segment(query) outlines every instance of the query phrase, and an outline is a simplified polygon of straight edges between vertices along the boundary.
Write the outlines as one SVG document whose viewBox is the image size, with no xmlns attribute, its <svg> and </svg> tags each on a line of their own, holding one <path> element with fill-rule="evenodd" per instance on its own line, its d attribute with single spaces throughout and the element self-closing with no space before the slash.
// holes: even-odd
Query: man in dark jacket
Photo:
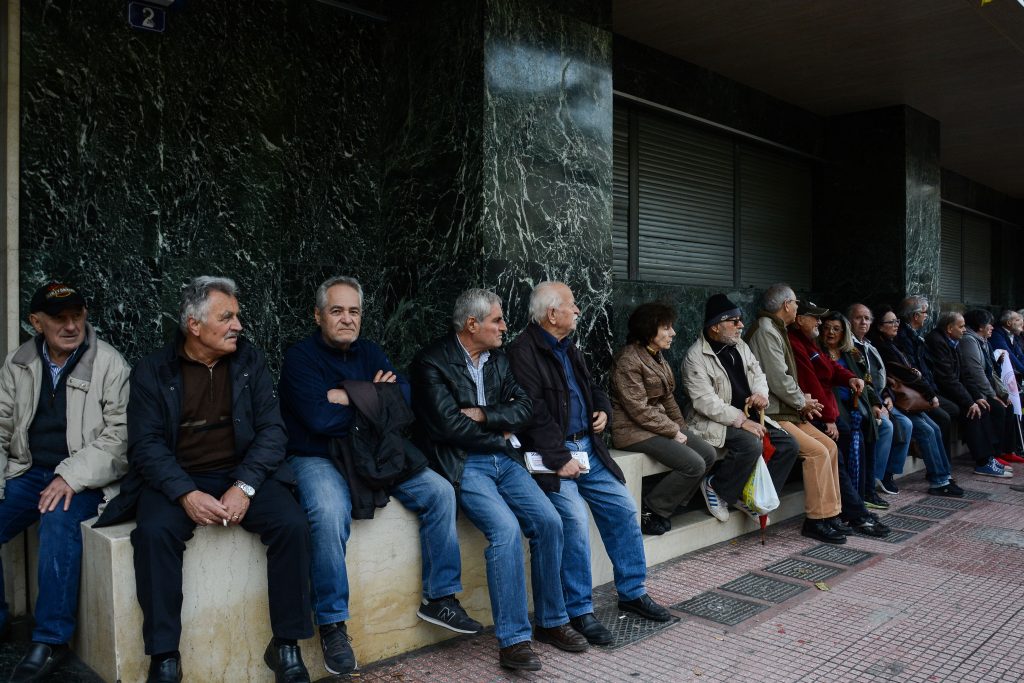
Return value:
<svg viewBox="0 0 1024 683">
<path fill-rule="evenodd" d="M 331 277 L 316 291 L 314 315 L 319 328 L 286 351 L 279 385 L 283 417 L 288 431 L 288 461 L 298 481 L 300 500 L 309 518 L 313 543 L 311 577 L 313 587 L 315 619 L 319 626 L 325 667 L 332 674 L 348 674 L 357 667 L 347 633 L 349 587 L 346 566 L 346 549 L 352 518 L 352 489 L 329 455 L 330 439 L 347 439 L 356 414 L 347 391 L 338 384 L 348 380 L 397 384 L 408 402 L 410 385 L 395 370 L 380 346 L 360 337 L 363 296 L 360 282 L 348 277 Z M 454 594 L 461 591 L 461 560 L 455 523 L 456 499 L 451 485 L 435 472 L 424 467 L 387 491 L 420 517 L 423 601 L 416 615 L 424 620 L 460 633 L 479 633 L 483 626 L 468 616 Z"/>
<path fill-rule="evenodd" d="M 506 358 L 499 349 L 506 328 L 499 297 L 485 290 L 469 289 L 457 298 L 453 314 L 454 331 L 419 352 L 411 365 L 413 404 L 422 431 L 421 444 L 436 468 L 454 485 L 464 514 L 485 534 L 489 543 L 486 553 L 488 589 L 499 647 L 499 661 L 502 667 L 520 670 L 540 670 L 541 664 L 531 647 L 521 532 L 529 538 L 536 639 L 576 653 L 587 649 L 588 641 L 570 626 L 558 578 L 563 546 L 561 519 L 550 502 L 535 485 L 523 465 L 514 433 L 522 428 L 531 415 L 531 400 L 515 381 Z"/>
<path fill-rule="evenodd" d="M 180 334 L 164 348 L 142 359 L 132 371 L 128 412 L 128 460 L 132 469 L 120 495 L 109 504 L 98 525 L 112 524 L 131 516 L 137 505 L 137 525 L 132 534 L 138 598 L 142 609 L 145 651 L 151 658 L 148 682 L 171 683 L 181 680 L 180 652 L 183 553 L 196 525 L 238 526 L 259 535 L 268 548 L 268 589 L 271 625 L 274 636 L 263 657 L 279 682 L 305 683 L 310 680 L 296 640 L 311 637 L 309 587 L 310 538 L 305 515 L 289 489 L 274 476 L 285 456 L 286 436 L 272 382 L 263 354 L 241 337 L 236 285 L 231 279 L 200 276 L 184 288 L 180 312 Z"/>
<path fill-rule="evenodd" d="M 608 425 L 611 405 L 607 394 L 594 383 L 582 355 L 569 335 L 575 330 L 579 312 L 570 289 L 561 282 L 544 282 L 536 286 L 530 298 L 531 322 L 510 346 L 509 354 L 515 377 L 533 401 L 532 416 L 520 436 L 525 450 L 539 453 L 549 473 L 536 477 L 562 518 L 565 542 L 561 576 L 567 609 L 574 627 L 595 644 L 609 644 L 612 636 L 593 614 L 589 522 L 585 501 L 589 505 L 613 567 L 620 608 L 655 621 L 668 621 L 672 616 L 645 592 L 646 562 L 635 502 L 624 485 L 625 479 L 600 435 Z M 580 460 L 589 461 L 589 471 L 581 470 Z"/>
<path fill-rule="evenodd" d="M 964 439 L 975 461 L 975 474 L 1009 479 L 1013 475 L 994 460 L 994 435 L 988 402 L 983 395 L 973 396 L 961 380 L 960 361 L 957 348 L 966 331 L 966 324 L 962 314 L 955 312 L 940 315 L 934 329 L 927 335 L 926 342 L 933 362 L 932 370 L 939 392 L 958 406 Z"/>
</svg>

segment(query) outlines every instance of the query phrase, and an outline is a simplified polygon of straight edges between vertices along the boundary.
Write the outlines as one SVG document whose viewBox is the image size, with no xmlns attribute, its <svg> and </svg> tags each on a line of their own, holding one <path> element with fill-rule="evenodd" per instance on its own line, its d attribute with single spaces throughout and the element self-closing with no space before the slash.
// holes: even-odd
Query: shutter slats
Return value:
<svg viewBox="0 0 1024 683">
<path fill-rule="evenodd" d="M 965 303 L 987 305 L 991 304 L 991 243 L 992 227 L 990 221 L 971 215 L 966 215 L 964 219 L 963 270 L 963 287 Z"/>
<path fill-rule="evenodd" d="M 961 230 L 962 213 L 947 206 L 942 206 L 941 211 L 939 294 L 942 300 L 956 302 L 962 302 L 962 266 L 961 262 L 962 254 L 961 245 L 962 241 Z"/>
<path fill-rule="evenodd" d="M 613 278 L 624 279 L 628 278 L 628 233 L 629 175 L 629 128 L 627 111 L 621 108 L 615 108 L 613 115 L 613 204 L 612 229 Z"/>
</svg>

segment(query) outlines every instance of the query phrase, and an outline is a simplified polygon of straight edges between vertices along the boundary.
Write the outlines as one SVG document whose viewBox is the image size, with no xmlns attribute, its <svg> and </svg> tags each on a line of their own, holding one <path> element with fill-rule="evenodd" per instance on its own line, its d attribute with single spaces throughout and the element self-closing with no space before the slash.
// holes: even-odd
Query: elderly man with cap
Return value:
<svg viewBox="0 0 1024 683">
<path fill-rule="evenodd" d="M 702 483 L 702 490 L 714 492 L 724 503 L 732 504 L 756 520 L 757 514 L 745 506 L 739 497 L 758 457 L 762 457 L 765 434 L 776 450 L 767 465 L 776 491 L 780 492 L 796 460 L 798 449 L 796 441 L 773 420 L 767 417 L 763 425 L 756 418 L 757 411 L 768 408 L 769 391 L 766 377 L 759 363 L 741 336 L 744 326 L 740 309 L 723 294 L 714 294 L 706 303 L 703 333 L 687 351 L 682 364 L 682 379 L 690 400 L 687 417 L 694 432 L 717 449 L 720 457 L 713 474 Z"/>
<path fill-rule="evenodd" d="M 822 405 L 820 414 L 812 419 L 812 425 L 842 446 L 837 446 L 838 474 L 842 510 L 841 517 L 846 524 L 834 522 L 834 526 L 848 532 L 847 525 L 866 535 L 879 537 L 887 535 L 890 530 L 875 516 L 867 510 L 863 499 L 847 471 L 844 448 L 849 449 L 852 439 L 851 425 L 842 420 L 833 389 L 844 386 L 858 396 L 864 389 L 864 381 L 820 350 L 815 341 L 819 335 L 822 317 L 829 313 L 828 309 L 815 306 L 812 302 L 799 301 L 796 320 L 789 326 L 788 335 L 797 368 L 797 378 L 799 386 Z"/>
<path fill-rule="evenodd" d="M 768 288 L 763 296 L 763 303 L 757 319 L 746 332 L 745 340 L 764 371 L 769 391 L 769 400 L 766 414 L 796 440 L 802 461 L 806 517 L 801 531 L 803 535 L 828 543 L 845 544 L 845 529 L 839 529 L 838 516 L 841 512 L 838 467 L 838 449 L 834 441 L 811 425 L 809 420 L 820 416 L 823 405 L 801 389 L 796 362 L 786 329 L 797 317 L 798 300 L 789 284 L 779 283 Z"/>
<path fill-rule="evenodd" d="M 22 682 L 42 679 L 55 669 L 66 656 L 76 622 L 82 551 L 80 523 L 95 515 L 105 496 L 116 495 L 118 479 L 127 471 L 126 421 L 129 369 L 121 354 L 99 338 L 87 320 L 86 300 L 69 285 L 52 282 L 36 291 L 31 300 L 29 320 L 37 335 L 7 357 L 0 373 L 0 460 L 4 475 L 0 488 L 0 543 L 5 543 L 39 520 L 38 591 L 31 647 L 15 668 L 10 681 Z M 7 628 L 8 605 L 0 599 L 0 617 Z"/>
</svg>

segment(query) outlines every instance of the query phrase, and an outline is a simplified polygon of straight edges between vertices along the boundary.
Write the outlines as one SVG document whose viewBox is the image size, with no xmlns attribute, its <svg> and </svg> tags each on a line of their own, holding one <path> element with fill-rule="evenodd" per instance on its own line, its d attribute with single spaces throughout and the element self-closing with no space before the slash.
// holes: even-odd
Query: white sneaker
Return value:
<svg viewBox="0 0 1024 683">
<path fill-rule="evenodd" d="M 752 519 L 756 524 L 760 525 L 760 514 L 749 508 L 742 500 L 738 500 L 734 505 L 736 509 L 742 512 Z M 766 515 L 765 528 L 771 523 L 770 517 Z"/>
<path fill-rule="evenodd" d="M 708 509 L 715 518 L 721 522 L 726 522 L 729 518 L 729 514 L 728 506 L 717 496 L 710 483 L 711 477 L 706 477 L 701 480 L 700 487 Z"/>
</svg>

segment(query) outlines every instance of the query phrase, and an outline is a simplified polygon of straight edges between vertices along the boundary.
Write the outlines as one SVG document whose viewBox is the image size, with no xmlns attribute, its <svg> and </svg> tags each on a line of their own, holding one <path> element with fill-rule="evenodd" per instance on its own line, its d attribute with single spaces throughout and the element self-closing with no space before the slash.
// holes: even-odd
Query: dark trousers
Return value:
<svg viewBox="0 0 1024 683">
<path fill-rule="evenodd" d="M 841 417 L 835 422 L 840 434 L 838 454 L 838 475 L 842 510 L 841 515 L 843 519 L 850 521 L 860 519 L 866 515 L 867 511 L 858 487 L 850 477 L 846 451 L 840 445 L 845 442 L 849 445 L 850 425 Z M 816 421 L 811 424 L 824 433 L 825 429 L 825 423 Z M 862 452 L 866 447 L 862 441 L 861 448 Z"/>
<path fill-rule="evenodd" d="M 132 533 L 138 599 L 143 612 L 143 634 L 146 654 L 150 655 L 178 650 L 181 632 L 182 566 L 186 541 L 192 537 L 195 525 L 181 505 L 168 499 L 161 491 L 145 486 L 139 496 L 136 528 Z M 306 517 L 292 493 L 280 482 L 269 478 L 257 491 L 240 526 L 247 531 L 258 533 L 267 550 L 267 568 L 270 620 L 274 636 L 287 639 L 309 638 L 313 633 L 309 590 L 310 538 Z M 199 490 L 219 498 L 235 481 L 225 473 L 193 473 L 192 477 Z M 250 618 L 251 615 L 228 615 L 228 618 Z"/>
<path fill-rule="evenodd" d="M 938 396 L 939 402 L 939 407 L 925 412 L 938 426 L 942 435 L 942 439 L 945 446 L 946 452 L 951 459 L 956 451 L 952 439 L 952 428 L 953 420 L 957 419 L 960 415 L 960 411 L 957 404 L 942 396 Z"/>
<path fill-rule="evenodd" d="M 644 497 L 642 502 L 644 507 L 654 513 L 667 518 L 673 515 L 677 507 L 687 504 L 707 471 L 715 465 L 716 449 L 689 430 L 684 430 L 684 434 L 688 439 L 686 444 L 681 444 L 673 439 L 661 436 L 655 436 L 635 444 L 629 445 L 630 449 L 648 454 L 660 463 L 673 469 Z M 727 502 L 731 502 L 724 494 L 718 491 L 718 478 L 716 477 L 714 489 Z"/>
<path fill-rule="evenodd" d="M 726 436 L 724 446 L 727 451 L 725 458 L 718 464 L 714 481 L 715 492 L 726 502 L 733 503 L 739 498 L 758 458 L 763 453 L 763 441 L 750 432 L 743 429 L 729 426 L 726 430 Z M 795 439 L 785 431 L 766 425 L 775 452 L 767 464 L 776 492 L 781 496 L 782 490 L 797 459 L 799 447 Z M 723 486 L 723 478 L 720 471 L 723 466 L 735 474 L 725 479 L 731 482 L 728 487 Z M 731 466 L 726 463 L 736 463 Z"/>
<path fill-rule="evenodd" d="M 847 475 L 850 479 L 851 483 L 862 499 L 870 492 L 874 493 L 874 471 L 875 467 L 874 448 L 874 440 L 868 441 L 870 427 L 866 420 L 873 420 L 873 416 L 869 417 L 862 414 L 861 418 L 859 442 L 856 452 L 857 458 L 856 469 L 851 461 L 855 451 L 852 446 L 853 434 L 850 424 L 842 417 L 836 422 L 839 433 L 838 445 L 840 453 L 840 461 L 847 469 Z M 851 403 L 847 410 L 854 410 Z M 855 479 L 853 469 L 858 471 Z"/>
<path fill-rule="evenodd" d="M 961 412 L 958 420 L 961 438 L 966 444 L 976 466 L 985 466 L 997 453 L 994 448 L 998 443 L 993 426 L 993 414 L 983 410 L 979 417 L 968 419 L 965 413 Z M 950 460 L 953 460 L 952 456 L 955 451 L 950 451 Z"/>
</svg>

